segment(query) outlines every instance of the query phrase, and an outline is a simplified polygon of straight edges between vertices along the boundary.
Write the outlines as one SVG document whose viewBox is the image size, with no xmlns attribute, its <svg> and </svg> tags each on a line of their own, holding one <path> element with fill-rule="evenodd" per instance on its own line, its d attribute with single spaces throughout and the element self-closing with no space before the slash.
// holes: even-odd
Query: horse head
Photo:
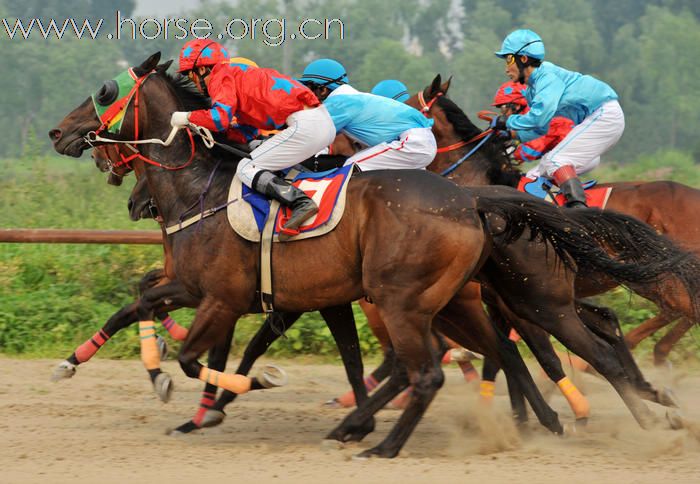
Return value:
<svg viewBox="0 0 700 484">
<path fill-rule="evenodd" d="M 163 74 L 173 61 L 159 64 L 160 56 L 159 52 L 152 55 L 139 65 L 130 69 L 115 79 L 107 81 L 92 95 L 70 113 L 53 129 L 48 132 L 57 153 L 79 158 L 86 149 L 111 144 L 99 138 L 119 141 L 136 140 L 143 134 L 163 129 L 168 123 L 152 113 L 148 116 L 143 116 L 138 111 L 138 105 L 145 106 L 145 100 L 137 101 L 139 97 L 148 98 L 151 105 L 157 105 L 166 111 L 169 107 L 173 112 L 177 107 L 177 100 L 174 96 L 170 103 L 166 97 L 167 90 L 149 88 L 145 81 L 152 74 Z M 98 168 L 104 171 L 110 171 L 116 176 L 111 180 L 118 185 L 118 178 L 132 170 L 128 163 L 120 165 L 114 163 L 111 154 L 106 153 L 102 156 L 97 156 L 93 153 Z M 115 170 L 114 166 L 119 166 L 120 170 Z"/>
</svg>

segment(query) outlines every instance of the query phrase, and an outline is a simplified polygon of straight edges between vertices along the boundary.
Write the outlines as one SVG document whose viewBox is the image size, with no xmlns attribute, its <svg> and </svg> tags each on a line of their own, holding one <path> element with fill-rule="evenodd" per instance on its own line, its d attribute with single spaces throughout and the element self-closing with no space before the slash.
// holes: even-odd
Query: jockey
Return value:
<svg viewBox="0 0 700 484">
<path fill-rule="evenodd" d="M 554 116 L 549 124 L 549 128 L 546 134 L 527 142 L 520 143 L 512 154 L 515 159 L 521 162 L 527 162 L 536 160 L 552 149 L 564 139 L 574 127 L 574 123 L 570 119 L 560 116 Z M 527 87 L 523 84 L 512 81 L 508 81 L 501 86 L 495 95 L 492 105 L 500 109 L 501 115 L 510 116 L 516 114 L 526 114 L 529 110 L 524 93 Z M 526 176 L 536 179 L 540 170 L 539 165 L 529 171 Z"/>
<path fill-rule="evenodd" d="M 241 62 L 230 62 L 225 48 L 215 41 L 198 39 L 185 43 L 180 55 L 179 71 L 191 79 L 199 90 L 211 98 L 213 108 L 172 114 L 171 124 L 177 128 L 193 124 L 224 134 L 229 138 L 248 139 L 237 126 L 248 126 L 262 130 L 281 130 L 252 151 L 249 157 L 240 160 L 237 167 L 237 175 L 245 185 L 278 201 L 284 206 L 291 207 L 293 214 L 283 228 L 294 230 L 318 212 L 318 207 L 304 192 L 273 173 L 295 165 L 310 157 L 331 143 L 335 135 L 333 122 L 326 109 L 308 88 L 272 69 L 255 67 Z M 238 125 L 231 125 L 234 116 Z"/>
<path fill-rule="evenodd" d="M 530 141 L 546 133 L 552 117 L 561 116 L 571 119 L 576 126 L 554 149 L 544 155 L 534 175 L 551 177 L 560 188 L 570 207 L 585 206 L 585 193 L 577 175 L 591 170 L 599 164 L 601 155 L 615 145 L 622 135 L 625 125 L 624 114 L 618 102 L 618 94 L 605 83 L 590 76 L 567 70 L 545 61 L 545 49 L 542 39 L 534 31 L 522 29 L 512 32 L 504 40 L 501 48 L 495 55 L 506 60 L 506 73 L 511 80 L 527 84 L 525 95 L 530 109 L 527 113 L 508 116 L 499 116 L 492 127 L 515 135 L 522 141 Z"/>
<path fill-rule="evenodd" d="M 349 85 L 345 69 L 339 62 L 329 59 L 320 59 L 308 64 L 299 81 L 310 87 L 319 99 L 323 101 L 331 116 L 337 133 L 343 133 L 366 148 L 349 157 L 345 164 L 356 163 L 362 171 L 382 169 L 423 169 L 431 163 L 436 153 L 437 148 L 435 139 L 431 129 L 434 120 L 427 118 L 415 109 L 395 100 L 358 91 Z"/>
<path fill-rule="evenodd" d="M 397 80 L 383 80 L 375 85 L 370 92 L 372 94 L 396 100 L 403 103 L 410 98 L 407 87 L 401 82 Z"/>
</svg>

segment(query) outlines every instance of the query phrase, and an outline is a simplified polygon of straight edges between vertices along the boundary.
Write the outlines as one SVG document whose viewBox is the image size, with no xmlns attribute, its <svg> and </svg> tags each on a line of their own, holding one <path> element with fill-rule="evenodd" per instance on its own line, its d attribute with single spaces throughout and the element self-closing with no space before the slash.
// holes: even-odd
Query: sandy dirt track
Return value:
<svg viewBox="0 0 700 484">
<path fill-rule="evenodd" d="M 550 434 L 533 422 L 518 433 L 507 416 L 509 406 L 503 382 L 499 381 L 493 414 L 485 416 L 476 403 L 476 391 L 464 383 L 457 368 L 446 367 L 447 382 L 401 454 L 393 460 L 352 461 L 352 455 L 381 441 L 399 414 L 387 409 L 378 414 L 377 430 L 362 442 L 332 451 L 320 445 L 323 435 L 338 423 L 346 411 L 321 408 L 321 403 L 347 389 L 341 366 L 280 362 L 290 375 L 289 387 L 249 394 L 229 408 L 227 419 L 222 426 L 177 438 L 164 433 L 190 418 L 199 398 L 200 384 L 183 376 L 175 362 L 165 362 L 163 367 L 175 377 L 176 389 L 172 402 L 163 405 L 156 399 L 139 361 L 94 360 L 82 366 L 73 379 L 56 383 L 48 382 L 55 360 L 15 360 L 0 357 L 0 483 L 135 483 L 223 482 L 388 483 L 578 482 L 699 483 L 700 475 L 700 430 L 641 430 L 608 384 L 585 374 L 583 382 L 594 412 L 588 430 L 560 438 Z M 674 385 L 685 406 L 684 415 L 693 422 L 700 422 L 700 375 L 674 370 Z M 573 419 L 562 397 L 553 393 L 550 402 L 567 427 Z M 667 371 L 646 370 L 653 383 L 671 379 Z M 662 419 L 665 410 L 651 403 L 652 411 Z"/>
</svg>

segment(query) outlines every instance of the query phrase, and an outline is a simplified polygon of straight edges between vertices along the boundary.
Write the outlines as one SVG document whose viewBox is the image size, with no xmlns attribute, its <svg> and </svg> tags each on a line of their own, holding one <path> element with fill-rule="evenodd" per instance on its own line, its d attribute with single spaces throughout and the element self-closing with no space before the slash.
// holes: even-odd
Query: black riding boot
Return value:
<svg viewBox="0 0 700 484">
<path fill-rule="evenodd" d="M 252 185 L 255 190 L 278 201 L 282 205 L 291 209 L 292 213 L 291 217 L 284 225 L 284 229 L 296 230 L 307 220 L 313 216 L 318 212 L 318 207 L 314 201 L 306 195 L 303 191 L 281 178 L 268 171 L 261 171 L 254 177 Z"/>
<path fill-rule="evenodd" d="M 570 178 L 559 185 L 560 190 L 564 195 L 566 199 L 566 206 L 570 208 L 587 208 L 585 192 L 581 181 L 577 178 Z"/>
</svg>

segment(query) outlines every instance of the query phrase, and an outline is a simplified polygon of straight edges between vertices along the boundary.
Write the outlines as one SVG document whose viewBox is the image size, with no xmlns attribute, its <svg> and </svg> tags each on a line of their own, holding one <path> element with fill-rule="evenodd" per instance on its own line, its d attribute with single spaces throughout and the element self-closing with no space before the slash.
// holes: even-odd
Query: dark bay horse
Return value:
<svg viewBox="0 0 700 484">
<path fill-rule="evenodd" d="M 700 223 L 695 215 L 700 209 L 700 190 L 672 181 L 656 181 L 652 182 L 624 182 L 599 184 L 613 187 L 608 203 L 607 208 L 642 220 L 692 253 L 700 256 Z M 446 97 L 450 82 L 442 83 L 439 74 L 421 94 L 412 96 L 406 103 L 422 110 L 429 104 L 429 114 L 435 121 L 434 132 L 440 146 L 452 146 L 462 141 L 463 146 L 456 149 L 439 153 L 430 167 L 432 171 L 441 172 L 465 155 L 475 144 L 463 142 L 482 133 L 458 106 Z M 642 340 L 678 318 L 682 318 L 676 327 L 657 343 L 654 350 L 654 358 L 656 365 L 664 363 L 673 345 L 696 321 L 686 300 L 679 299 L 677 290 L 661 290 L 657 287 L 634 286 L 635 291 L 654 302 L 661 310 L 659 315 L 645 322 L 627 334 L 625 340 L 632 349 Z M 451 178 L 460 185 L 502 184 L 516 186 L 522 173 L 498 152 L 503 149 L 496 145 L 476 153 L 452 173 Z M 576 295 L 582 297 L 600 294 L 615 287 L 615 283 L 605 278 L 586 277 L 578 277 L 576 284 Z"/>
<path fill-rule="evenodd" d="M 346 431 L 381 408 L 386 397 L 408 380 L 415 387 L 410 402 L 386 440 L 362 455 L 396 456 L 444 380 L 431 343 L 430 324 L 442 309 L 447 316 L 462 313 L 458 301 L 452 298 L 481 267 L 487 268 L 489 251 L 494 244 L 504 247 L 514 243 L 526 229 L 549 240 L 549 247 L 567 264 L 604 271 L 626 281 L 645 281 L 684 266 L 687 257 L 630 219 L 610 214 L 592 216 L 587 210 L 579 215 L 564 214 L 559 210 L 505 189 L 485 189 L 472 193 L 430 173 L 403 170 L 363 174 L 350 181 L 346 213 L 336 229 L 324 237 L 278 245 L 273 258 L 276 267 L 277 307 L 285 311 L 300 312 L 347 303 L 366 294 L 374 301 L 388 328 L 396 354 L 407 370 L 393 379 L 340 424 Z M 205 218 L 198 230 L 182 231 L 171 236 L 176 274 L 189 293 L 201 299 L 193 325 L 178 358 L 186 374 L 241 394 L 250 389 L 249 380 L 205 368 L 196 359 L 226 337 L 242 314 L 261 311 L 257 297 L 257 245 L 243 240 L 231 232 L 224 217 Z M 144 166 L 149 186 L 166 224 L 172 225 L 198 198 L 216 163 L 208 153 L 198 150 L 184 132 L 179 134 L 171 146 L 148 145 L 134 164 Z M 133 71 L 141 79 L 148 77 L 140 89 L 140 107 L 148 116 L 133 115 L 143 130 L 137 135 L 132 123 L 131 138 L 165 138 L 170 131 L 167 121 L 171 112 L 184 108 L 185 92 L 164 73 L 169 64 L 157 66 L 159 55 L 154 55 Z M 78 157 L 89 145 L 87 135 L 101 126 L 89 98 L 49 133 L 57 152 Z M 208 193 L 212 200 L 224 200 L 235 167 L 223 165 Z M 622 378 L 613 383 L 640 421 L 647 421 L 646 409 Z M 439 316 L 439 328 L 456 341 L 469 345 L 468 328 L 449 319 L 444 325 Z M 639 253 L 632 247 L 625 248 L 632 237 L 674 256 L 654 261 L 654 254 Z M 605 373 L 618 370 L 608 365 L 606 348 L 599 348 L 603 353 L 592 360 Z M 598 244 L 604 239 L 626 262 L 613 259 Z M 496 260 L 486 274 L 486 278 L 505 270 Z M 548 415 L 549 428 L 561 429 L 555 414 Z M 299 277 L 298 259 L 308 262 L 303 279 Z M 531 381 L 528 376 L 518 374 L 520 384 Z M 510 356 L 498 348 L 505 364 Z"/>
</svg>

